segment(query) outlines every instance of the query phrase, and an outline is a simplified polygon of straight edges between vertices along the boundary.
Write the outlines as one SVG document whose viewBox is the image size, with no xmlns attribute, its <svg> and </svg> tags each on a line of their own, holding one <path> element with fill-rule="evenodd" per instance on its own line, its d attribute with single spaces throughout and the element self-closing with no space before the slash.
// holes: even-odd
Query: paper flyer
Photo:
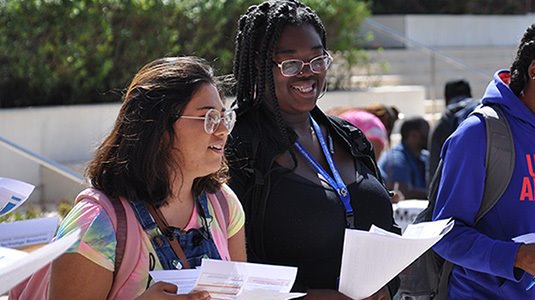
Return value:
<svg viewBox="0 0 535 300">
<path fill-rule="evenodd" d="M 78 229 L 64 237 L 31 252 L 17 255 L 12 252 L 18 250 L 0 248 L 0 295 L 6 292 L 20 282 L 24 280 L 37 271 L 61 255 L 70 247 L 79 240 L 80 230 Z"/>
<path fill-rule="evenodd" d="M 339 291 L 354 299 L 362 299 L 370 296 L 377 292 L 398 274 L 437 242 L 453 228 L 453 221 L 446 219 L 437 221 L 408 225 L 402 236 L 394 234 L 373 226 L 369 231 L 346 229 L 343 251 Z M 391 256 L 395 248 L 395 257 Z"/>
<path fill-rule="evenodd" d="M 58 225 L 59 219 L 57 215 L 54 216 L 39 218 L 18 221 L 10 222 L 0 223 L 0 247 L 15 248 L 21 248 L 33 245 L 49 243 L 54 236 Z"/>
<path fill-rule="evenodd" d="M 172 283 L 178 286 L 179 294 L 184 294 L 194 291 L 208 291 L 213 299 L 242 300 L 260 300 L 267 299 L 274 300 L 281 299 L 279 300 L 291 299 L 305 295 L 302 293 L 289 293 L 292 287 L 297 273 L 297 268 L 292 267 L 261 264 L 204 259 L 199 269 L 154 271 L 149 272 L 155 281 L 163 281 Z"/>
<path fill-rule="evenodd" d="M 10 213 L 26 201 L 35 188 L 34 185 L 21 181 L 9 178 L 0 177 L 0 216 Z"/>
</svg>

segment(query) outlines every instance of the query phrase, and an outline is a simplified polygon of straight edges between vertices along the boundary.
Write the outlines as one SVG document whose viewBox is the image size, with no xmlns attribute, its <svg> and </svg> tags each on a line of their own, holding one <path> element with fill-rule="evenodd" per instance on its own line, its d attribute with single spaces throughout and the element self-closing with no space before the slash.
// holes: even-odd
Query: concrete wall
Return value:
<svg viewBox="0 0 535 300">
<path fill-rule="evenodd" d="M 318 106 L 324 111 L 337 106 L 365 106 L 369 104 L 380 103 L 388 105 L 395 105 L 406 117 L 417 116 L 422 116 L 426 113 L 424 104 L 425 94 L 425 89 L 421 86 L 383 86 L 360 91 L 335 91 L 327 92 L 325 96 L 318 101 Z"/>
<path fill-rule="evenodd" d="M 14 143 L 35 153 L 66 165 L 81 173 L 85 164 L 89 161 L 95 148 L 112 127 L 120 107 L 119 104 L 60 106 L 38 108 L 0 109 L 0 136 Z M 63 200 L 72 201 L 74 197 L 84 186 L 73 182 L 0 145 L 0 177 L 8 177 L 25 181 L 37 186 L 28 202 L 42 205 L 51 209 L 53 204 Z M 319 101 L 319 105 L 323 110 L 331 107 L 351 105 L 360 106 L 376 102 L 396 105 L 405 115 L 424 114 L 424 92 L 422 87 L 398 87 L 385 87 L 356 92 L 352 91 L 345 92 L 339 91 L 329 92 Z"/>
<path fill-rule="evenodd" d="M 0 136 L 20 146 L 40 155 L 67 165 L 75 164 L 78 172 L 84 167 L 79 164 L 89 160 L 95 147 L 107 132 L 111 129 L 119 108 L 119 104 L 107 104 L 103 105 L 90 105 L 60 106 L 36 108 L 6 109 L 0 109 Z M 75 184 L 69 180 L 40 166 L 36 163 L 5 148 L 0 146 L 0 177 L 9 177 L 22 180 L 37 186 L 29 201 L 34 202 L 41 201 L 45 203 L 56 202 L 64 199 L 69 200 L 80 191 L 81 185 Z"/>
<path fill-rule="evenodd" d="M 362 29 L 363 33 L 370 31 L 374 34 L 375 39 L 365 44 L 369 47 L 397 48 L 402 47 L 415 47 L 415 44 L 400 41 L 376 27 L 372 26 L 374 22 L 387 27 L 392 31 L 399 34 L 419 44 L 429 47 L 458 47 L 505 46 L 518 45 L 520 39 L 528 26 L 535 22 L 534 14 L 527 15 L 407 15 L 373 16 L 366 20 Z"/>
</svg>

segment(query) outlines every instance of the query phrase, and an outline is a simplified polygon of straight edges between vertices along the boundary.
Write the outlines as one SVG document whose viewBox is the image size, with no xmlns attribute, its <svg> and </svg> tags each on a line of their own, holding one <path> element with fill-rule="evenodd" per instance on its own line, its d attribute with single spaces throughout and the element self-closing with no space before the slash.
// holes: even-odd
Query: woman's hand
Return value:
<svg viewBox="0 0 535 300">
<path fill-rule="evenodd" d="M 176 295 L 177 291 L 177 286 L 173 284 L 164 282 L 157 282 L 148 288 L 143 294 L 136 298 L 136 300 L 156 300 L 160 299 L 165 300 L 200 300 L 211 299 L 209 293 L 204 291 L 200 292 L 195 292 L 190 294 L 182 295 Z"/>
<path fill-rule="evenodd" d="M 516 255 L 515 262 L 515 267 L 519 268 L 532 275 L 535 275 L 535 244 L 522 244 L 519 248 Z"/>
<path fill-rule="evenodd" d="M 307 295 L 303 298 L 306 300 L 339 300 L 350 300 L 352 299 L 348 297 L 336 290 L 322 289 L 311 289 L 307 291 Z"/>
<path fill-rule="evenodd" d="M 311 289 L 307 291 L 307 294 L 304 299 L 307 300 L 321 300 L 325 299 L 332 300 L 345 300 L 352 299 L 338 291 L 334 290 Z M 387 286 L 385 286 L 373 295 L 364 299 L 371 300 L 390 300 L 391 298 Z"/>
<path fill-rule="evenodd" d="M 390 300 L 391 298 L 387 285 L 371 296 L 364 299 L 371 300 Z"/>
</svg>

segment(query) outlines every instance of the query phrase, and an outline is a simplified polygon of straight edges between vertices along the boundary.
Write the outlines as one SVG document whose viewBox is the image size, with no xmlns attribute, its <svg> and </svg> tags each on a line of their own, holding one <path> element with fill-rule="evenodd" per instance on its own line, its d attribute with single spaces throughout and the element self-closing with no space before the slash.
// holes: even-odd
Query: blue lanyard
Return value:
<svg viewBox="0 0 535 300">
<path fill-rule="evenodd" d="M 320 143 L 323 152 L 334 177 L 334 180 L 323 168 L 310 154 L 298 141 L 294 142 L 296 147 L 305 158 L 321 175 L 328 182 L 330 186 L 334 188 L 340 199 L 343 202 L 347 215 L 352 215 L 353 211 L 350 201 L 350 196 L 347 190 L 347 188 L 339 174 L 332 158 L 329 151 L 321 130 L 321 129 L 315 120 L 311 117 L 310 117 L 313 128 Z"/>
</svg>

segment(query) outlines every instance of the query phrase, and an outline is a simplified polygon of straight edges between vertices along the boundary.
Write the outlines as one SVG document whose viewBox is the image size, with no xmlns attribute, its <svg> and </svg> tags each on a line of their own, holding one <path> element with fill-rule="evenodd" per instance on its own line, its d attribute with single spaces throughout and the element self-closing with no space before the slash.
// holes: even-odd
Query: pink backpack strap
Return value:
<svg viewBox="0 0 535 300">
<path fill-rule="evenodd" d="M 230 223 L 229 208 L 227 200 L 221 189 L 219 189 L 215 194 L 215 198 L 209 197 L 217 219 L 220 220 L 224 220 L 221 225 L 222 226 L 222 230 L 224 234 L 226 239 L 228 239 L 228 227 Z"/>
<path fill-rule="evenodd" d="M 110 200 L 105 194 L 98 190 L 92 188 L 88 188 L 80 193 L 76 198 L 75 203 L 83 200 L 96 201 L 101 205 L 108 215 L 116 232 L 116 239 L 117 241 L 114 276 L 114 281 L 108 297 L 110 299 L 114 299 L 118 293 L 125 284 L 133 272 L 137 262 L 142 252 L 142 242 L 139 229 L 139 224 L 132 208 L 126 199 L 120 198 L 119 201 L 115 200 Z"/>
</svg>

